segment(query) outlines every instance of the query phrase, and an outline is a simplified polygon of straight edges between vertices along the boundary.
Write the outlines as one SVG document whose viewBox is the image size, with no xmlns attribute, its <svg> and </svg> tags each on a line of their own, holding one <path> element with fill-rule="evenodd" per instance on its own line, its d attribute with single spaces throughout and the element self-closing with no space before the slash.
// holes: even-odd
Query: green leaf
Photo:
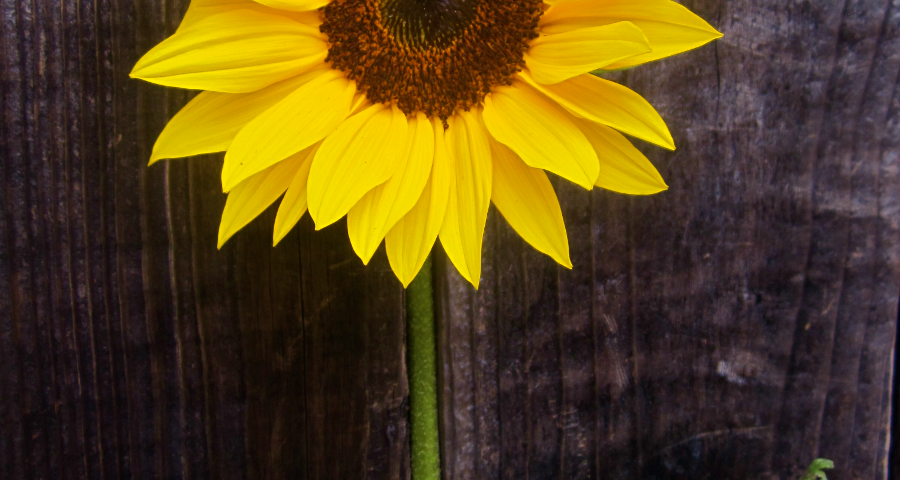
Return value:
<svg viewBox="0 0 900 480">
<path fill-rule="evenodd" d="M 812 462 L 800 480 L 827 480 L 827 477 L 822 470 L 834 468 L 834 463 L 830 460 L 822 458 L 818 458 Z"/>
</svg>

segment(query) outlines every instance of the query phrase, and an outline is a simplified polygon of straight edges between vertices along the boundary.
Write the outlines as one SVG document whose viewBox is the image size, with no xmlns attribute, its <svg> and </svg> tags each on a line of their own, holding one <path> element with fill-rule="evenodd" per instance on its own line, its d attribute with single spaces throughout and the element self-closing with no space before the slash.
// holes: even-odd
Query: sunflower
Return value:
<svg viewBox="0 0 900 480">
<path fill-rule="evenodd" d="M 178 30 L 140 59 L 130 75 L 156 84 L 203 91 L 174 116 L 156 141 L 150 161 L 225 151 L 221 183 L 228 196 L 219 230 L 219 246 L 283 195 L 274 224 L 273 244 L 277 244 L 308 210 L 318 230 L 346 216 L 350 240 L 355 251 L 366 264 L 384 239 L 390 265 L 405 287 L 417 275 L 437 238 L 460 274 L 477 287 L 480 278 L 482 238 L 490 201 L 527 243 L 571 269 L 566 233 L 559 204 L 545 170 L 590 190 L 595 186 L 627 194 L 653 194 L 668 188 L 657 170 L 622 133 L 671 150 L 676 146 L 661 116 L 637 93 L 588 72 L 628 68 L 696 48 L 722 35 L 682 5 L 664 0 L 193 0 Z"/>
</svg>

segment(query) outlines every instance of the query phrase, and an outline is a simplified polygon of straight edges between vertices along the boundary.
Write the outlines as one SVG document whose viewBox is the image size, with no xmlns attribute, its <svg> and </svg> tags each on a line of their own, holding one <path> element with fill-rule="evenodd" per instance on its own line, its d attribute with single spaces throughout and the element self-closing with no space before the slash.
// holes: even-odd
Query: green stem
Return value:
<svg viewBox="0 0 900 480">
<path fill-rule="evenodd" d="M 430 255 L 419 273 L 406 289 L 408 352 L 408 379 L 410 394 L 410 440 L 411 476 L 413 480 L 440 480 L 440 456 L 438 426 L 436 342 L 433 288 L 432 260 Z"/>
</svg>

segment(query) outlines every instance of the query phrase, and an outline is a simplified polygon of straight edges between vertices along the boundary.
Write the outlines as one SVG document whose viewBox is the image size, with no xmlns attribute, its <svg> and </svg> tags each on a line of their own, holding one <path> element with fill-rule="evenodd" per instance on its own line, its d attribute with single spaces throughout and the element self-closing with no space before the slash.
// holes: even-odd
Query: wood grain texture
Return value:
<svg viewBox="0 0 900 480">
<path fill-rule="evenodd" d="M 402 289 L 390 271 L 382 251 L 367 268 L 353 255 L 343 223 L 316 233 L 307 219 L 276 248 L 271 248 L 271 209 L 217 252 L 216 234 L 225 199 L 219 183 L 221 157 L 195 158 L 146 167 L 152 145 L 165 123 L 189 98 L 188 94 L 131 80 L 126 76 L 139 56 L 176 29 L 188 0 L 100 0 L 96 1 L 6 0 L 0 3 L 3 118 L 0 169 L 0 395 L 0 478 L 185 479 L 408 478 L 408 447 L 406 426 L 405 327 Z"/>
<path fill-rule="evenodd" d="M 692 0 L 683 2 L 727 34 L 723 40 L 688 54 L 611 76 L 651 99 L 671 127 L 679 149 L 673 154 L 640 144 L 669 182 L 670 191 L 647 199 L 583 189 L 555 181 L 568 229 L 574 270 L 563 270 L 522 242 L 495 210 L 488 216 L 482 289 L 473 292 L 439 253 L 436 257 L 444 473 L 446 479 L 788 479 L 817 455 L 835 459 L 834 479 L 885 478 L 900 274 L 900 0 Z M 0 478 L 408 479 L 403 293 L 380 251 L 367 268 L 352 254 L 344 222 L 315 233 L 308 217 L 276 248 L 269 247 L 274 211 L 268 211 L 218 251 L 215 236 L 224 201 L 219 184 L 220 156 L 145 166 L 155 136 L 191 95 L 127 79 L 136 59 L 177 27 L 188 0 L 0 0 L 0 408 Z"/>
<path fill-rule="evenodd" d="M 443 418 L 446 478 L 563 479 L 793 479 L 817 455 L 833 459 L 838 467 L 829 479 L 886 478 L 900 267 L 900 156 L 899 141 L 900 1 L 858 0 L 827 2 L 768 0 L 685 0 L 685 4 L 725 33 L 725 39 L 684 55 L 611 76 L 649 98 L 670 125 L 679 150 L 671 153 L 640 144 L 668 181 L 671 190 L 645 199 L 602 191 L 586 192 L 563 181 L 555 183 L 567 225 L 574 269 L 566 271 L 522 242 L 495 210 L 488 218 L 481 291 L 473 292 L 445 261 L 438 281 L 442 297 Z"/>
</svg>

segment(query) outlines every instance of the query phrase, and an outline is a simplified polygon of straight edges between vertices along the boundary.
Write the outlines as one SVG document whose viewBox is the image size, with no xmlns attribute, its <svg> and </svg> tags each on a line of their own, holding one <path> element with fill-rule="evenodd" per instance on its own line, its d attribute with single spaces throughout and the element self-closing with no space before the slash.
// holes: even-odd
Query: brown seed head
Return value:
<svg viewBox="0 0 900 480">
<path fill-rule="evenodd" d="M 524 66 L 523 56 L 531 40 L 538 36 L 536 30 L 542 10 L 542 0 L 333 0 L 324 10 L 324 19 L 320 29 L 328 36 L 329 52 L 327 59 L 335 69 L 342 70 L 373 103 L 395 103 L 407 115 L 419 112 L 445 120 L 460 108 L 466 110 L 482 102 L 493 86 L 510 85 L 512 76 Z"/>
</svg>

